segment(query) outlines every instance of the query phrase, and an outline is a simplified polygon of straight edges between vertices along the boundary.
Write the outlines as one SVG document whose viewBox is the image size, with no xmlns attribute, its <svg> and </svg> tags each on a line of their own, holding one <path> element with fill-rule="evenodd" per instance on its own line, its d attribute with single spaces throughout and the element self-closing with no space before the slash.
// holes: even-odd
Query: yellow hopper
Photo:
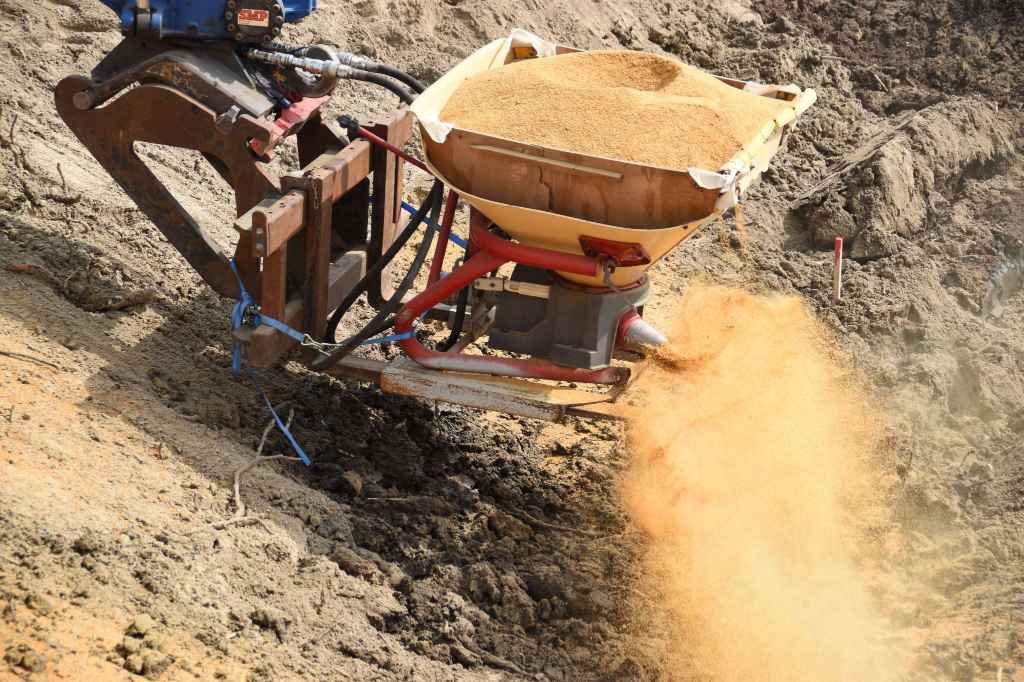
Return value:
<svg viewBox="0 0 1024 682">
<path fill-rule="evenodd" d="M 493 41 L 465 59 L 419 96 L 411 107 L 419 123 L 427 162 L 433 172 L 477 209 L 523 244 L 581 255 L 580 236 L 641 245 L 654 263 L 695 231 L 728 210 L 769 165 L 790 125 L 816 100 L 815 92 L 794 86 L 771 86 L 718 77 L 721 82 L 756 95 L 787 102 L 722 168 L 676 170 L 576 153 L 571 150 L 538 146 L 457 127 L 442 120 L 441 111 L 466 78 L 523 59 L 540 59 L 576 50 L 555 45 L 519 29 L 507 38 Z M 616 269 L 611 279 L 615 285 L 626 285 L 640 279 L 650 264 Z M 603 286 L 601 279 L 561 272 L 562 277 L 586 285 Z"/>
</svg>

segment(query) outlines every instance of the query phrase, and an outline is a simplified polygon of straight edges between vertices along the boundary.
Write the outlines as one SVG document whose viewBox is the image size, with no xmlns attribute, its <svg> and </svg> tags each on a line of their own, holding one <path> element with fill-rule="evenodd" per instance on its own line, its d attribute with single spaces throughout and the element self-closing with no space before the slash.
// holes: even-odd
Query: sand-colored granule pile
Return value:
<svg viewBox="0 0 1024 682">
<path fill-rule="evenodd" d="M 523 142 L 602 157 L 676 169 L 696 167 L 717 171 L 789 103 L 740 91 L 702 71 L 670 58 L 641 52 L 599 51 L 575 53 L 514 63 L 470 77 L 454 93 L 442 111 L 441 119 L 462 128 Z"/>
</svg>

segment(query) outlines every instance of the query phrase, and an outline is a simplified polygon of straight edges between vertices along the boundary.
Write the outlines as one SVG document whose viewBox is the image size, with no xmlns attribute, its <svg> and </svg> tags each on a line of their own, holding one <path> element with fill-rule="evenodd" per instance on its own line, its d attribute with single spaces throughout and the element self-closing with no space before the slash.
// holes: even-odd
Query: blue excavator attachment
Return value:
<svg viewBox="0 0 1024 682">
<path fill-rule="evenodd" d="M 296 22 L 309 15 L 316 7 L 316 0 L 100 0 L 120 16 L 123 33 L 127 35 L 165 39 L 216 40 L 229 40 L 241 43 L 257 43 L 275 39 L 284 24 Z"/>
</svg>

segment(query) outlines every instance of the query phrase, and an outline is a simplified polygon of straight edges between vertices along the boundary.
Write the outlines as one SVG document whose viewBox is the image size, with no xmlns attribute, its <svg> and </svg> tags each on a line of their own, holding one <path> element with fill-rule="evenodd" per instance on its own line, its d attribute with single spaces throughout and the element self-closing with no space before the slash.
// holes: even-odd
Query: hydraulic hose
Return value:
<svg viewBox="0 0 1024 682">
<path fill-rule="evenodd" d="M 328 91 L 338 79 L 348 79 L 364 81 L 384 87 L 396 95 L 405 103 L 410 104 L 416 97 L 399 83 L 384 75 L 353 66 L 344 60 L 337 58 L 332 50 L 321 49 L 315 52 L 313 47 L 299 50 L 295 52 L 250 49 L 245 52 L 245 56 L 252 60 L 268 64 L 287 67 L 311 74 L 319 75 L 325 83 L 318 89 Z M 301 56 L 313 53 L 328 59 Z"/>
<path fill-rule="evenodd" d="M 335 58 L 338 63 L 360 70 L 381 74 L 396 79 L 410 88 L 415 93 L 421 93 L 426 89 L 426 85 L 406 72 L 394 67 L 384 64 L 363 56 L 345 52 L 337 52 Z"/>
<path fill-rule="evenodd" d="M 444 352 L 450 351 L 458 342 L 460 338 L 464 327 L 470 290 L 470 285 L 460 290 L 457 300 L 457 304 L 454 323 L 448 338 L 437 347 L 438 350 Z"/>
<path fill-rule="evenodd" d="M 405 84 L 416 93 L 421 93 L 426 89 L 426 85 L 411 75 L 399 69 L 383 64 L 378 63 L 375 69 L 367 69 L 375 71 L 391 77 Z"/>
<path fill-rule="evenodd" d="M 308 46 L 301 46 L 291 45 L 277 41 L 273 41 L 268 43 L 264 43 L 263 47 L 267 50 L 275 52 L 283 52 L 300 56 L 307 56 L 304 52 L 309 49 Z"/>
<path fill-rule="evenodd" d="M 340 321 L 354 303 L 368 288 L 371 282 L 375 280 L 391 262 L 415 232 L 431 207 L 435 191 L 440 193 L 439 182 L 435 182 L 427 198 L 412 216 L 404 229 L 358 283 L 341 302 L 329 320 L 325 336 L 327 340 L 334 342 Z"/>
<path fill-rule="evenodd" d="M 343 359 L 364 342 L 390 328 L 396 323 L 394 314 L 404 303 L 403 298 L 415 281 L 427 257 L 435 231 L 441 208 L 442 191 L 438 193 L 431 206 L 431 218 L 426 230 L 423 241 L 418 249 L 412 265 L 390 299 L 382 306 L 374 318 L 361 330 L 344 341 L 327 356 L 319 358 L 311 364 L 314 369 L 321 369 L 332 366 Z"/>
<path fill-rule="evenodd" d="M 399 97 L 405 104 L 411 104 L 415 98 L 413 94 L 399 84 L 386 76 L 379 73 L 358 69 L 352 69 L 349 73 L 342 76 L 344 78 L 372 83 L 384 87 Z"/>
<path fill-rule="evenodd" d="M 372 327 L 381 331 L 394 325 L 394 316 L 404 303 L 404 297 L 414 283 L 429 253 L 436 230 L 441 209 L 443 194 L 443 186 L 431 206 L 431 212 L 423 239 L 414 257 L 413 262 L 393 294 L 381 307 L 374 319 L 367 327 Z M 378 329 L 379 325 L 384 329 Z"/>
<path fill-rule="evenodd" d="M 373 278 L 380 276 L 384 269 L 410 238 L 424 220 L 429 209 L 431 214 L 423 240 L 415 255 L 412 265 L 390 299 L 385 302 L 373 319 L 358 332 L 348 338 L 328 356 L 317 358 L 311 365 L 316 369 L 323 369 L 337 363 L 365 341 L 394 325 L 394 314 L 401 307 L 404 297 L 415 281 L 429 252 L 440 214 L 443 195 L 443 184 L 436 180 L 427 198 L 410 220 L 405 229 L 333 313 L 328 325 L 327 338 L 334 339 L 341 319 L 355 301 L 366 289 Z"/>
</svg>

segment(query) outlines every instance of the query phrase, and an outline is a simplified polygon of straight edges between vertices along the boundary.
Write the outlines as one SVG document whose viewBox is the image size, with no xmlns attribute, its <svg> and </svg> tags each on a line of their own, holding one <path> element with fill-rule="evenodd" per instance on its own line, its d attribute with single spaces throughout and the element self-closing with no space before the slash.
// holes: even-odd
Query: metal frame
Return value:
<svg viewBox="0 0 1024 682">
<path fill-rule="evenodd" d="M 404 108 L 368 129 L 376 141 L 344 139 L 323 122 L 320 111 L 327 98 L 308 98 L 289 107 L 272 121 L 266 117 L 274 105 L 254 87 L 230 50 L 179 49 L 172 44 L 147 44 L 127 39 L 95 68 L 91 78 L 72 76 L 60 82 L 54 95 L 59 114 L 93 155 L 210 286 L 225 297 L 240 299 L 239 287 L 229 262 L 202 228 L 136 154 L 134 143 L 146 142 L 199 151 L 234 189 L 238 240 L 233 256 L 241 279 L 263 313 L 319 340 L 324 334 L 328 316 L 392 244 L 402 225 L 403 147 L 412 135 L 412 115 Z M 486 330 L 491 311 L 481 302 L 473 308 L 468 333 L 452 353 L 427 350 L 413 337 L 400 342 L 409 357 L 389 363 L 349 357 L 324 372 L 373 381 L 386 391 L 552 420 L 572 415 L 615 419 L 609 405 L 621 392 L 630 373 L 622 367 L 586 370 L 561 367 L 545 361 L 476 356 L 460 352 Z M 436 250 L 426 290 L 405 303 L 395 330 L 408 332 L 419 315 L 448 316 L 447 298 L 508 261 L 591 275 L 600 271 L 601 260 L 518 245 L 491 234 L 485 217 L 473 210 L 470 252 L 466 262 L 444 278 L 439 277 L 447 234 Z M 247 345 L 247 364 L 258 368 L 272 366 L 298 343 L 268 326 L 235 330 L 235 336 Z M 264 166 L 281 140 L 295 135 L 302 169 L 278 177 Z M 508 377 L 521 377 L 616 385 L 611 392 L 599 394 Z M 375 307 L 394 294 L 387 269 L 371 283 L 367 296 Z M 450 194 L 443 223 L 450 228 L 458 196 Z"/>
<path fill-rule="evenodd" d="M 281 177 L 281 193 L 273 193 L 234 222 L 236 230 L 251 243 L 252 257 L 262 260 L 259 302 L 263 313 L 319 340 L 324 334 L 328 316 L 395 239 L 401 214 L 400 180 L 404 172 L 401 160 L 391 154 L 380 155 L 363 139 L 344 145 L 340 139 L 325 135 L 317 114 L 314 127 L 305 126 L 297 133 L 303 169 Z M 238 330 L 235 335 L 248 344 L 247 357 L 250 366 L 269 367 L 295 346 L 296 341 L 268 327 Z M 410 114 L 403 108 L 375 127 L 398 144 L 405 144 L 411 134 Z M 387 269 L 370 285 L 370 304 L 377 304 L 391 294 Z"/>
<path fill-rule="evenodd" d="M 488 232 L 490 221 L 474 209 L 471 214 L 471 228 L 470 241 L 472 253 L 464 264 L 433 284 L 406 304 L 398 315 L 394 330 L 399 334 L 410 332 L 416 319 L 435 305 L 509 262 L 540 268 L 594 276 L 602 270 L 599 259 L 516 244 Z M 619 385 L 629 380 L 629 369 L 611 366 L 600 369 L 588 370 L 561 366 L 544 360 L 472 355 L 455 352 L 440 352 L 425 348 L 414 335 L 399 342 L 401 347 L 414 361 L 427 368 L 510 377 L 542 379 L 568 382 Z"/>
<path fill-rule="evenodd" d="M 292 105 L 271 122 L 265 118 L 275 104 L 259 92 L 231 49 L 193 46 L 183 49 L 171 42 L 149 42 L 128 38 L 93 70 L 92 77 L 72 76 L 60 81 L 54 94 L 58 112 L 77 137 L 207 283 L 220 294 L 238 300 L 241 292 L 226 255 L 134 151 L 136 141 L 199 151 L 234 190 L 238 239 L 234 256 L 241 279 L 265 313 L 317 338 L 323 335 L 327 313 L 335 307 L 393 240 L 399 219 L 403 160 L 364 141 L 350 142 L 325 125 L 319 111 L 328 98 L 308 98 Z M 269 367 L 292 348 L 295 341 L 268 328 L 242 331 L 251 366 Z M 264 167 L 282 140 L 295 135 L 302 169 L 280 177 Z M 411 137 L 411 116 L 402 109 L 372 129 L 399 147 Z M 371 303 L 390 295 L 386 271 L 371 287 Z M 375 187 L 370 205 L 370 183 Z"/>
</svg>

